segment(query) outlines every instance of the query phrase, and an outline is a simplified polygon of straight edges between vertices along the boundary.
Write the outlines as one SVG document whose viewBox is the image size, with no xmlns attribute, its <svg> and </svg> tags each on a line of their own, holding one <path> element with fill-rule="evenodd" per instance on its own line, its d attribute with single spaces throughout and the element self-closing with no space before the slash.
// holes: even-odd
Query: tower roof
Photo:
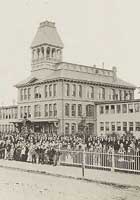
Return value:
<svg viewBox="0 0 140 200">
<path fill-rule="evenodd" d="M 58 47 L 63 48 L 63 44 L 61 39 L 59 35 L 55 26 L 55 23 L 53 22 L 45 21 L 41 23 L 40 24 L 40 25 L 37 32 L 31 45 L 31 48 L 36 47 L 41 45 L 46 44 Z"/>
</svg>

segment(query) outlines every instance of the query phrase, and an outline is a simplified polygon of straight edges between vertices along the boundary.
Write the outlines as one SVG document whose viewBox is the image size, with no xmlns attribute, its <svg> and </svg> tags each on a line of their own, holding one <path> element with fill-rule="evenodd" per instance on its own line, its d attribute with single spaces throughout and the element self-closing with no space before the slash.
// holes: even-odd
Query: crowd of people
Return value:
<svg viewBox="0 0 140 200">
<path fill-rule="evenodd" d="M 120 137 L 110 136 L 99 136 L 101 137 L 93 136 L 82 137 L 78 136 L 66 136 L 50 135 L 43 133 L 26 134 L 13 132 L 15 133 L 7 133 L 9 134 L 0 133 L 0 158 L 11 160 L 14 160 L 26 162 L 39 163 L 43 164 L 47 163 L 57 165 L 62 150 L 73 151 L 78 151 L 95 152 L 106 153 L 106 152 L 110 153 L 114 150 L 115 153 L 122 154 L 126 153 L 132 155 L 137 152 L 137 155 L 140 155 L 140 139 L 136 139 L 135 137 L 130 137 L 124 136 Z"/>
</svg>

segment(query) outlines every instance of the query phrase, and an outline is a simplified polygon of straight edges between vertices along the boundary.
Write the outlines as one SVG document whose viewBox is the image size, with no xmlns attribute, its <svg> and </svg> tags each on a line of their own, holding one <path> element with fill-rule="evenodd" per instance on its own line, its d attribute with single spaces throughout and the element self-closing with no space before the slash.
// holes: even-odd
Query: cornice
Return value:
<svg viewBox="0 0 140 200">
<path fill-rule="evenodd" d="M 42 85 L 48 83 L 58 82 L 61 81 L 75 83 L 85 84 L 90 85 L 97 86 L 108 87 L 106 86 L 110 87 L 114 88 L 114 87 L 122 89 L 131 89 L 135 90 L 135 87 L 133 86 L 127 86 L 115 84 L 108 83 L 104 83 L 95 81 L 82 80 L 78 79 L 71 79 L 63 77 L 59 77 L 61 78 L 54 78 L 45 80 L 35 83 L 28 83 L 20 85 L 18 86 L 17 84 L 17 88 L 28 87 L 36 85 Z"/>
</svg>

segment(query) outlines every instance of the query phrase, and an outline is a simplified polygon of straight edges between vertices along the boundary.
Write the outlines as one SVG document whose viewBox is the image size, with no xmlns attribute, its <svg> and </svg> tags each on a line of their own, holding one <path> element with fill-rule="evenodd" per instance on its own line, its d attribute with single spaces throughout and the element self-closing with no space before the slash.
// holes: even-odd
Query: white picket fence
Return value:
<svg viewBox="0 0 140 200">
<path fill-rule="evenodd" d="M 64 165 L 77 166 L 81 167 L 82 166 L 86 168 L 93 168 L 105 170 L 118 171 L 125 171 L 129 172 L 140 173 L 140 156 L 136 151 L 134 154 L 118 153 L 114 153 L 114 151 L 110 152 L 112 153 L 102 152 L 92 152 L 78 151 L 60 150 L 61 153 L 60 158 L 60 164 Z"/>
</svg>

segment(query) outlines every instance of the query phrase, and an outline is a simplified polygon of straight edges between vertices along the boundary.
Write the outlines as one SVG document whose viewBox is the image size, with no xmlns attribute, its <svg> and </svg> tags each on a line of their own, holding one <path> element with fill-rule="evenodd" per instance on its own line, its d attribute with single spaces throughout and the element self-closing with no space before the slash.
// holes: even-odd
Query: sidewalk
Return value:
<svg viewBox="0 0 140 200">
<path fill-rule="evenodd" d="M 77 167 L 60 166 L 44 165 L 39 164 L 25 163 L 16 161 L 0 160 L 0 167 L 7 168 L 24 171 L 28 172 L 37 173 L 55 176 L 59 177 L 70 178 L 81 180 L 82 178 L 82 169 Z M 117 186 L 128 187 L 136 187 L 140 189 L 140 175 L 131 174 L 127 174 L 118 172 L 113 172 L 100 170 L 90 169 L 85 169 L 85 175 L 84 180 L 104 184 Z"/>
</svg>

